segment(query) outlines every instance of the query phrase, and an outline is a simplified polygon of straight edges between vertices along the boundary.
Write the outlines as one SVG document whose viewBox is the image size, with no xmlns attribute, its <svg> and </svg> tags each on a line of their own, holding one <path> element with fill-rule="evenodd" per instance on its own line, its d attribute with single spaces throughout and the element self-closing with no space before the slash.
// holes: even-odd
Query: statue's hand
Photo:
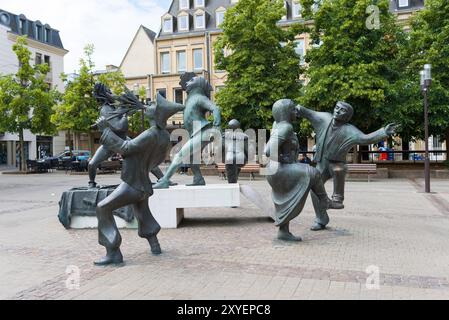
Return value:
<svg viewBox="0 0 449 320">
<path fill-rule="evenodd" d="M 388 124 L 385 128 L 386 133 L 390 136 L 390 135 L 394 135 L 397 131 L 399 129 L 399 125 L 398 125 L 394 123 L 390 123 L 392 124 Z"/>
<path fill-rule="evenodd" d="M 301 108 L 303 108 L 303 106 L 299 105 L 298 104 L 295 108 L 295 110 L 298 117 L 300 114 Z"/>
<path fill-rule="evenodd" d="M 106 119 L 106 118 L 102 116 L 96 121 L 95 126 L 102 132 L 107 128 L 109 127 L 109 123 Z"/>
</svg>

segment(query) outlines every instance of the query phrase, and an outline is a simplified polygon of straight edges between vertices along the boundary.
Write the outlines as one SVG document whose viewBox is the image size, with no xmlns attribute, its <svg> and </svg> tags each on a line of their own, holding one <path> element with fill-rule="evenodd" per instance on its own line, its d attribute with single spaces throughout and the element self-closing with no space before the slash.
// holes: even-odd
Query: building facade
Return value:
<svg viewBox="0 0 449 320">
<path fill-rule="evenodd" d="M 147 98 L 151 97 L 151 90 L 150 75 L 155 74 L 155 39 L 158 34 L 142 25 L 140 26 L 129 47 L 121 63 L 119 68 L 126 80 L 127 88 L 133 91 L 139 91 L 140 88 L 145 88 Z"/>
<path fill-rule="evenodd" d="M 17 58 L 12 48 L 19 36 L 27 35 L 28 39 L 28 48 L 31 52 L 31 63 L 36 64 L 47 63 L 50 67 L 50 71 L 46 77 L 46 81 L 51 87 L 63 92 L 64 90 L 64 84 L 60 78 L 60 74 L 64 72 L 64 57 L 68 52 L 63 46 L 58 30 L 51 28 L 48 24 L 44 24 L 39 21 L 32 21 L 26 18 L 23 14 L 17 15 L 0 9 L 0 74 L 15 74 L 19 68 Z M 25 130 L 24 134 L 25 144 L 25 155 L 27 159 L 38 159 L 45 156 L 58 154 L 63 152 L 66 144 L 65 139 L 65 133 L 61 132 L 55 137 L 48 136 L 34 135 L 29 130 Z M 0 133 L 0 165 L 4 165 L 15 166 L 18 161 L 19 138 L 17 134 L 7 133 Z"/>
</svg>

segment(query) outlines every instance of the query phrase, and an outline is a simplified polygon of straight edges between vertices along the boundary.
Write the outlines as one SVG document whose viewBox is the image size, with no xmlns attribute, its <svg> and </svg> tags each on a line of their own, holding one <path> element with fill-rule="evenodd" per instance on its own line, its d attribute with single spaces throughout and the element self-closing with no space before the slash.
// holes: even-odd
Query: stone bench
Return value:
<svg viewBox="0 0 449 320">
<path fill-rule="evenodd" d="M 177 228 L 184 217 L 184 208 L 191 208 L 233 207 L 240 207 L 240 188 L 238 184 L 215 184 L 217 185 L 196 186 L 188 187 L 183 185 L 179 186 L 170 187 L 170 189 L 160 189 L 154 190 L 153 196 L 149 198 L 150 209 L 154 217 L 158 221 L 162 228 Z M 98 224 L 96 216 L 72 216 L 71 221 L 70 228 L 75 229 L 82 229 L 97 228 Z M 117 216 L 115 216 L 116 223 L 118 228 L 137 228 L 137 224 L 136 219 L 129 223 Z"/>
</svg>

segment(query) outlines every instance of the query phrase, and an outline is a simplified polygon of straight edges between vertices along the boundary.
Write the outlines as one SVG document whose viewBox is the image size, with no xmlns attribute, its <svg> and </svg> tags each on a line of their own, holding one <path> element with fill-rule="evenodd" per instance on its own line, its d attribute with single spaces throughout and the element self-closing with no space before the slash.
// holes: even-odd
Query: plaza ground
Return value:
<svg viewBox="0 0 449 320">
<path fill-rule="evenodd" d="M 162 230 L 159 236 L 164 255 L 155 257 L 150 254 L 147 242 L 139 238 L 136 230 L 121 230 L 123 240 L 122 251 L 127 264 L 121 267 L 96 267 L 91 263 L 104 254 L 104 248 L 97 244 L 97 230 L 65 230 L 57 219 L 58 203 L 62 192 L 72 187 L 86 185 L 87 176 L 73 176 L 60 173 L 40 175 L 0 175 L 0 299 L 449 299 L 449 180 L 433 180 L 432 189 L 437 193 L 429 195 L 421 193 L 423 181 L 402 179 L 348 182 L 346 208 L 341 211 L 330 211 L 331 221 L 328 230 L 315 233 L 309 230 L 314 218 L 310 199 L 303 212 L 291 225 L 292 232 L 303 237 L 302 243 L 287 243 L 275 240 L 276 229 L 265 213 L 243 197 L 241 208 L 188 209 L 179 229 Z M 244 177 L 240 182 L 249 185 L 259 192 L 267 202 L 271 201 L 269 186 L 262 177 L 253 182 Z M 76 266 L 80 271 L 79 289 L 67 288 L 67 266 Z M 366 286 L 369 266 L 380 271 L 380 288 L 371 290 Z M 100 175 L 98 179 L 101 184 L 119 184 L 119 175 Z M 217 177 L 206 177 L 207 183 L 225 183 Z M 175 176 L 174 180 L 181 183 L 190 181 L 191 177 Z"/>
</svg>

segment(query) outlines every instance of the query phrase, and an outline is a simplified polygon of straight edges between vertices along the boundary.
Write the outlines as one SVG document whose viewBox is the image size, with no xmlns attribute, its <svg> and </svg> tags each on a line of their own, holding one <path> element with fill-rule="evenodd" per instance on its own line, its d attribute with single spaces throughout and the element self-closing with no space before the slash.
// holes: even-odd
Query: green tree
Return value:
<svg viewBox="0 0 449 320">
<path fill-rule="evenodd" d="M 423 69 L 424 64 L 432 64 L 433 81 L 429 94 L 429 125 L 430 134 L 443 137 L 449 142 L 449 2 L 444 0 L 426 0 L 425 8 L 417 13 L 412 20 L 409 40 L 401 51 L 401 70 L 403 70 L 401 80 L 397 85 L 396 98 L 399 102 L 390 116 L 403 126 L 401 135 L 408 139 L 424 138 L 424 125 L 423 98 L 421 93 L 419 71 Z"/>
<path fill-rule="evenodd" d="M 108 72 L 97 76 L 93 73 L 95 65 L 92 58 L 94 51 L 94 45 L 87 45 L 84 49 L 84 57 L 80 59 L 80 68 L 75 79 L 67 83 L 66 89 L 60 104 L 54 106 L 55 113 L 51 116 L 51 121 L 56 125 L 59 130 L 67 130 L 69 135 L 76 132 L 87 133 L 89 137 L 89 149 L 93 152 L 93 133 L 91 127 L 99 117 L 99 107 L 93 95 L 94 86 L 98 80 L 106 84 L 114 94 L 119 94 L 123 93 L 125 82 L 124 76 L 120 71 L 114 72 Z M 67 81 L 67 75 L 62 75 L 63 80 Z M 74 147 L 70 146 L 71 150 Z"/>
<path fill-rule="evenodd" d="M 281 28 L 278 24 L 284 14 L 284 6 L 282 0 L 245 0 L 228 9 L 225 15 L 225 19 L 222 25 L 223 33 L 216 42 L 214 47 L 216 68 L 227 71 L 228 75 L 225 87 L 216 94 L 217 103 L 220 107 L 225 121 L 236 118 L 241 122 L 244 128 L 271 128 L 272 120 L 271 109 L 274 102 L 282 98 L 297 98 L 301 87 L 300 78 L 302 71 L 299 58 L 295 51 L 295 45 L 294 41 L 297 34 L 294 27 Z"/>
<path fill-rule="evenodd" d="M 312 47 L 306 55 L 306 61 L 309 66 L 306 72 L 309 82 L 302 92 L 301 103 L 316 110 L 323 111 L 332 111 L 337 101 L 342 100 L 352 104 L 356 110 L 352 122 L 363 131 L 373 131 L 389 122 L 388 116 L 395 107 L 392 103 L 396 94 L 395 85 L 400 77 L 398 64 L 399 48 L 405 42 L 405 37 L 401 27 L 397 25 L 396 18 L 389 10 L 389 0 L 323 0 L 316 12 L 310 9 L 314 0 L 301 0 L 306 18 L 315 20 L 309 31 L 312 39 Z"/>
<path fill-rule="evenodd" d="M 20 154 L 20 170 L 26 171 L 26 162 L 24 150 L 24 130 L 28 129 L 34 134 L 46 134 L 50 135 L 55 133 L 55 128 L 49 120 L 53 112 L 52 107 L 56 102 L 58 95 L 57 91 L 49 87 L 45 80 L 46 76 L 50 70 L 48 64 L 41 64 L 32 66 L 30 63 L 31 52 L 27 47 L 27 41 L 26 37 L 18 37 L 17 41 L 13 46 L 13 50 L 17 57 L 19 65 L 18 72 L 14 75 L 0 76 L 0 131 L 15 133 L 19 134 Z"/>
</svg>

